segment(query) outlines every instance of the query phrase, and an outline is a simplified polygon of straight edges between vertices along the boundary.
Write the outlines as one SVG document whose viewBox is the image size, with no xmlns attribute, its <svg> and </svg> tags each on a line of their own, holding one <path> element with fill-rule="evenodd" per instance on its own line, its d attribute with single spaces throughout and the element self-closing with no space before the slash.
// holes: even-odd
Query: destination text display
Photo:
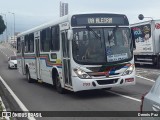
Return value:
<svg viewBox="0 0 160 120">
<path fill-rule="evenodd" d="M 124 15 L 114 15 L 108 14 L 110 15 L 106 14 L 93 14 L 91 15 L 76 15 L 72 16 L 71 22 L 71 26 L 92 26 L 90 25 L 97 26 L 103 26 L 110 25 L 108 26 L 117 25 L 127 25 L 128 27 L 129 23 L 127 17 Z"/>
<path fill-rule="evenodd" d="M 106 23 L 112 23 L 112 18 L 88 18 L 88 24 L 93 24 Z"/>
</svg>

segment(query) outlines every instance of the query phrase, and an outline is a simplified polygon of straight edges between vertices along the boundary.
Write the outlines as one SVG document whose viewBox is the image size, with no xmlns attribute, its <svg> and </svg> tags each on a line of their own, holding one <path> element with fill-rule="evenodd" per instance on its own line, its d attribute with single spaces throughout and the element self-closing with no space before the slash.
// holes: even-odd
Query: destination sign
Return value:
<svg viewBox="0 0 160 120">
<path fill-rule="evenodd" d="M 128 27 L 129 23 L 127 17 L 125 15 L 115 14 L 82 14 L 80 15 L 76 15 L 72 16 L 71 21 L 71 25 L 74 26 L 85 26 L 89 25 L 92 26 L 90 25 L 97 26 L 103 26 L 108 25 L 112 26 L 113 25 L 127 25 Z"/>
<path fill-rule="evenodd" d="M 93 24 L 106 23 L 112 23 L 113 19 L 112 21 L 112 18 L 88 18 L 88 24 Z"/>
</svg>

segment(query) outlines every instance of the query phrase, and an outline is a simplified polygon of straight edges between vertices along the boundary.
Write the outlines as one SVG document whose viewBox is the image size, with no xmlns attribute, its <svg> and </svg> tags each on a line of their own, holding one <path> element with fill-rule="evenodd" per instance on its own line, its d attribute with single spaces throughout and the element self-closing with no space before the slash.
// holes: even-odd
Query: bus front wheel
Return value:
<svg viewBox="0 0 160 120">
<path fill-rule="evenodd" d="M 28 69 L 26 71 L 26 77 L 29 83 L 32 83 L 33 81 L 30 76 L 30 73 Z"/>
<path fill-rule="evenodd" d="M 62 88 L 59 76 L 57 74 L 56 78 L 55 83 L 56 81 L 56 89 L 58 93 L 63 94 L 65 93 L 65 89 L 63 88 Z"/>
</svg>

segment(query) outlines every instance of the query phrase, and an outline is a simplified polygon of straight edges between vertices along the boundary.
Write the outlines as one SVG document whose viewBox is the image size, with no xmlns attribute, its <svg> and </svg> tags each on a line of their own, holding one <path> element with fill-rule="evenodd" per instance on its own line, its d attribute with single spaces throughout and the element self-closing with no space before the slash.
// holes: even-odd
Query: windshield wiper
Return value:
<svg viewBox="0 0 160 120">
<path fill-rule="evenodd" d="M 86 26 L 86 28 L 87 30 L 92 32 L 95 36 L 97 38 L 101 40 L 101 38 L 93 29 L 88 26 Z"/>
</svg>

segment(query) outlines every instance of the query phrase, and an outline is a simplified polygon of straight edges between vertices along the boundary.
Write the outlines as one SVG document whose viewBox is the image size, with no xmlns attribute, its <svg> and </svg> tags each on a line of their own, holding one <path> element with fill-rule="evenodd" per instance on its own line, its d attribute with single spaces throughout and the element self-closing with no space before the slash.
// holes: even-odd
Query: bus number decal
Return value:
<svg viewBox="0 0 160 120">
<path fill-rule="evenodd" d="M 88 83 L 83 83 L 83 86 L 90 86 L 92 84 Z"/>
</svg>

